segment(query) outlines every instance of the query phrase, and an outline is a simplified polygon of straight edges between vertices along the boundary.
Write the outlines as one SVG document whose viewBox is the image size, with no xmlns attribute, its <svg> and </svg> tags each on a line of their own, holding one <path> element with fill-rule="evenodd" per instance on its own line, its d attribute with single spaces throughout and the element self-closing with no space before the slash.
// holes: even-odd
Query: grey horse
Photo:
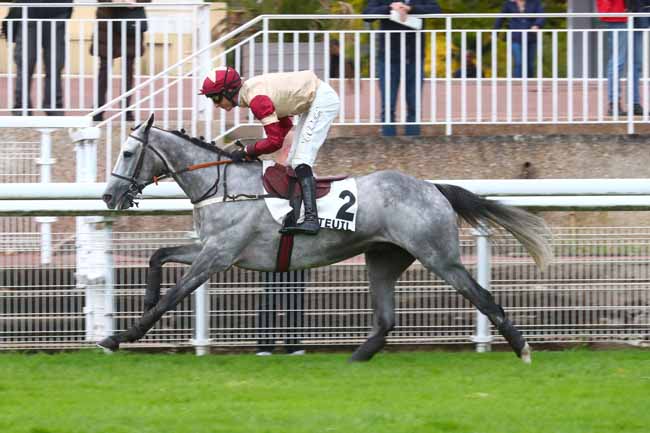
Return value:
<svg viewBox="0 0 650 433">
<path fill-rule="evenodd" d="M 542 218 L 522 210 L 485 199 L 457 186 L 429 183 L 395 171 L 382 171 L 357 178 L 358 207 L 355 232 L 323 229 L 318 236 L 296 236 L 290 269 L 302 269 L 327 265 L 364 253 L 368 271 L 373 311 L 373 326 L 367 339 L 351 356 L 350 361 L 368 361 L 385 346 L 387 336 L 395 325 L 394 285 L 401 274 L 416 260 L 453 287 L 487 317 L 524 362 L 531 362 L 531 349 L 520 332 L 506 316 L 491 294 L 477 283 L 460 261 L 458 215 L 474 227 L 485 223 L 505 228 L 523 244 L 542 269 L 552 256 L 548 241 L 549 231 Z M 109 209 L 126 209 L 132 206 L 134 198 L 156 177 L 171 176 L 195 204 L 212 199 L 212 204 L 195 208 L 193 215 L 200 241 L 195 244 L 158 249 L 151 257 L 142 317 L 130 329 L 107 337 L 97 344 L 114 352 L 121 343 L 138 341 L 164 315 L 215 273 L 225 271 L 232 266 L 259 271 L 273 271 L 280 239 L 279 226 L 272 218 L 263 200 L 254 198 L 263 193 L 260 161 L 228 164 L 229 152 L 206 143 L 153 127 L 153 114 L 146 122 L 135 128 L 123 145 L 112 176 L 102 197 Z M 161 267 L 170 261 L 190 265 L 189 269 L 171 290 L 160 296 Z M 214 165 L 202 164 L 198 170 L 187 168 L 217 159 Z M 219 199 L 237 196 L 241 198 L 230 202 Z"/>
</svg>

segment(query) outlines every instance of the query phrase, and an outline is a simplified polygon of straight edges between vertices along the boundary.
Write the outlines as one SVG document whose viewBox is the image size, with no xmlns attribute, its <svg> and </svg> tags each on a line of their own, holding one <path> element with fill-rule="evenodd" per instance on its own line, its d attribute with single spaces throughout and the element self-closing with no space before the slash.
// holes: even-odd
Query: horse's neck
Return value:
<svg viewBox="0 0 650 433">
<path fill-rule="evenodd" d="M 227 168 L 223 166 L 219 167 L 215 166 L 188 171 L 176 176 L 176 181 L 181 188 L 192 201 L 196 201 L 205 195 L 210 189 L 214 193 L 214 184 L 218 179 L 218 185 L 216 196 L 221 196 L 224 192 L 224 182 L 227 182 L 228 193 L 248 192 L 253 188 L 253 184 L 261 182 L 255 174 L 255 165 L 259 171 L 259 164 L 241 164 Z M 180 171 L 191 165 L 219 160 L 218 154 L 193 144 L 172 134 L 161 132 L 157 145 L 170 168 L 175 172 Z M 251 188 L 244 190 L 240 189 L 246 184 L 250 184 Z M 250 191 L 252 193 L 257 191 Z"/>
</svg>

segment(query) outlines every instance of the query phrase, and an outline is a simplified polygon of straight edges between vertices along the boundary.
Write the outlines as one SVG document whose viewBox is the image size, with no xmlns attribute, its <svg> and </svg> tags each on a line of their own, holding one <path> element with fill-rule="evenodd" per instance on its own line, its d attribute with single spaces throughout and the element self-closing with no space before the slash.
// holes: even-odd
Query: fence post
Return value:
<svg viewBox="0 0 650 433">
<path fill-rule="evenodd" d="M 195 348 L 195 352 L 197 356 L 202 356 L 209 353 L 210 340 L 209 337 L 209 303 L 208 288 L 209 282 L 206 282 L 198 287 L 194 292 L 195 304 L 195 324 L 194 337 L 191 341 L 191 343 Z M 198 235 L 196 231 L 192 231 L 190 236 L 193 241 L 197 241 Z"/>
<path fill-rule="evenodd" d="M 201 50 L 208 46 L 211 42 L 211 36 L 212 24 L 210 18 L 210 3 L 205 3 L 198 6 L 197 16 L 198 26 L 197 38 L 198 40 L 197 49 Z M 201 83 L 200 81 L 212 68 L 212 56 L 211 50 L 199 58 L 199 72 L 194 74 L 193 90 L 200 87 Z M 205 123 L 211 122 L 211 120 L 206 112 L 208 104 L 205 98 L 198 98 L 199 103 L 198 107 L 199 113 L 198 119 L 209 121 Z M 211 137 L 211 134 L 206 133 L 206 137 Z"/>
<path fill-rule="evenodd" d="M 114 328 L 113 324 L 114 296 L 113 291 L 114 279 L 113 275 L 112 238 L 112 219 L 93 216 L 76 217 L 76 288 L 84 290 L 85 298 L 85 305 L 84 309 L 86 337 L 86 341 L 96 341 L 112 334 Z M 97 181 L 97 142 L 100 136 L 100 129 L 93 126 L 72 131 L 70 135 L 75 144 L 76 158 L 76 183 L 92 183 Z"/>
<path fill-rule="evenodd" d="M 40 151 L 40 157 L 35 161 L 40 167 L 40 182 L 46 184 L 51 182 L 51 166 L 57 161 L 51 157 L 52 138 L 51 135 L 54 130 L 53 128 L 43 128 L 38 130 L 41 134 Z M 51 224 L 56 221 L 56 217 L 35 217 L 36 222 L 40 224 L 41 240 L 41 264 L 47 264 L 51 263 L 52 255 L 52 243 Z"/>
<path fill-rule="evenodd" d="M 486 226 L 480 226 L 473 230 L 477 243 L 477 282 L 486 290 L 490 290 L 491 272 L 491 255 L 489 237 L 491 234 L 489 230 Z M 492 335 L 491 334 L 489 321 L 487 317 L 477 310 L 476 314 L 476 335 L 472 336 L 472 340 L 476 345 L 476 351 L 480 353 L 486 352 L 491 350 Z"/>
</svg>

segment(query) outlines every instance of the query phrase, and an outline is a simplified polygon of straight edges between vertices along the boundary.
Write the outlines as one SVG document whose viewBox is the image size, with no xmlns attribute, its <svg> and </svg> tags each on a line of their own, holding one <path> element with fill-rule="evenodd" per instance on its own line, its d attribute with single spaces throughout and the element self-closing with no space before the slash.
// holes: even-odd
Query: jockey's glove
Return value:
<svg viewBox="0 0 650 433">
<path fill-rule="evenodd" d="M 246 149 L 237 149 L 233 151 L 232 151 L 230 155 L 232 161 L 237 163 L 240 162 L 245 161 L 243 160 L 247 159 L 248 155 L 245 150 Z"/>
</svg>

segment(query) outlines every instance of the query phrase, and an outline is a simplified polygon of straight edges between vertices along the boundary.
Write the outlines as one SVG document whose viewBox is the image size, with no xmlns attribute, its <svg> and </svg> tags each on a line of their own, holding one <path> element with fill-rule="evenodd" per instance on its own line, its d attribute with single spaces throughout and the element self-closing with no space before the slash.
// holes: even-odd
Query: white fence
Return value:
<svg viewBox="0 0 650 433">
<path fill-rule="evenodd" d="M 246 75 L 312 68 L 339 93 L 342 103 L 336 125 L 444 126 L 447 133 L 452 133 L 455 125 L 571 124 L 582 125 L 626 123 L 629 134 L 649 121 L 650 95 L 650 29 L 633 29 L 631 19 L 626 29 L 607 30 L 594 13 L 539 14 L 551 21 L 543 29 L 522 31 L 524 43 L 535 38 L 534 50 L 523 43 L 523 63 L 534 57 L 536 67 L 531 75 L 524 67 L 522 77 L 513 76 L 513 40 L 519 32 L 504 29 L 476 28 L 475 20 L 495 20 L 500 14 L 441 14 L 425 16 L 425 30 L 399 33 L 396 41 L 388 37 L 395 33 L 370 29 L 362 20 L 384 16 L 360 15 L 262 15 L 211 42 L 210 31 L 216 27 L 208 4 L 151 4 L 146 4 L 148 31 L 135 40 L 133 88 L 127 82 L 126 61 L 107 67 L 108 87 L 104 106 L 98 94 L 99 62 L 90 49 L 97 50 L 98 26 L 108 21 L 81 12 L 93 10 L 94 5 L 74 4 L 75 14 L 66 21 L 66 50 L 75 56 L 68 56 L 63 73 L 64 108 L 65 115 L 105 115 L 102 153 L 108 175 L 114 154 L 133 123 L 126 118 L 132 114 L 136 123 L 153 111 L 163 128 L 185 128 L 190 134 L 220 140 L 243 126 L 258 124 L 248 111 L 236 109 L 230 113 L 216 112 L 208 100 L 196 94 L 204 75 L 213 67 L 230 63 Z M 620 91 L 614 86 L 613 100 L 623 99 L 624 116 L 615 105 L 612 115 L 608 114 L 607 62 L 610 57 L 632 59 L 634 43 L 639 50 L 641 115 L 634 115 L 633 86 L 634 62 L 629 61 L 622 74 L 614 67 L 613 79 L 625 83 Z M 400 80 L 395 119 L 384 109 L 392 87 L 390 75 L 407 73 L 405 62 L 393 72 L 382 53 L 397 50 L 402 58 L 412 46 L 405 41 L 415 33 L 415 80 Z M 6 72 L 0 74 L 0 115 L 10 115 L 17 77 L 13 59 L 15 46 L 1 41 L 0 54 L 6 58 Z M 35 73 L 33 112 L 22 104 L 22 114 L 44 111 L 56 115 L 57 107 L 42 107 L 46 75 Z M 405 81 L 414 82 L 412 119 L 409 115 Z M 592 19 L 593 28 L 571 28 L 568 23 L 578 18 Z M 125 20 L 107 28 L 109 33 L 129 25 Z M 34 22 L 38 39 L 47 36 L 37 30 L 49 20 Z M 628 41 L 628 50 L 620 53 L 617 47 L 620 40 Z M 124 41 L 115 56 L 130 50 Z M 289 20 L 295 30 L 278 30 Z M 323 29 L 314 29 L 314 20 L 324 23 Z M 380 86 L 380 73 L 387 75 L 384 86 Z M 624 14 L 637 19 L 650 14 Z M 475 57 L 475 74 L 468 65 Z M 135 27 L 144 26 L 144 20 L 135 20 Z"/>
<path fill-rule="evenodd" d="M 509 236 L 497 232 L 492 239 L 492 292 L 531 342 L 624 341 L 649 344 L 650 340 L 650 261 L 650 231 L 647 227 L 613 228 L 554 228 L 555 263 L 544 273 L 539 272 L 519 244 Z M 253 347 L 260 340 L 290 340 L 296 338 L 309 345 L 343 345 L 361 343 L 371 326 L 371 311 L 364 261 L 361 257 L 344 263 L 308 271 L 304 286 L 286 290 L 286 285 L 265 283 L 262 274 L 235 269 L 212 277 L 206 291 L 209 346 Z M 87 294 L 75 282 L 75 250 L 74 233 L 53 235 L 55 247 L 51 264 L 41 267 L 38 258 L 38 239 L 32 239 L 32 245 L 0 255 L 0 349 L 82 347 L 88 345 L 86 323 Z M 397 326 L 390 340 L 391 344 L 434 344 L 471 343 L 475 335 L 476 313 L 469 303 L 439 279 L 415 264 L 402 277 L 396 289 Z M 141 314 L 148 258 L 156 248 L 189 242 L 188 234 L 183 232 L 157 233 L 115 233 L 113 237 L 114 283 L 114 323 L 116 329 L 125 329 Z M 166 316 L 136 347 L 191 346 L 196 335 L 195 298 L 190 297 Z M 473 271 L 477 270 L 476 243 L 470 231 L 464 230 L 461 238 L 463 261 Z M 181 277 L 184 267 L 171 265 L 164 272 L 163 291 Z M 264 311 L 271 311 L 277 320 L 274 326 L 262 326 Z M 91 284 L 89 290 L 104 291 L 103 283 Z M 275 285 L 285 289 L 269 296 Z"/>
</svg>

